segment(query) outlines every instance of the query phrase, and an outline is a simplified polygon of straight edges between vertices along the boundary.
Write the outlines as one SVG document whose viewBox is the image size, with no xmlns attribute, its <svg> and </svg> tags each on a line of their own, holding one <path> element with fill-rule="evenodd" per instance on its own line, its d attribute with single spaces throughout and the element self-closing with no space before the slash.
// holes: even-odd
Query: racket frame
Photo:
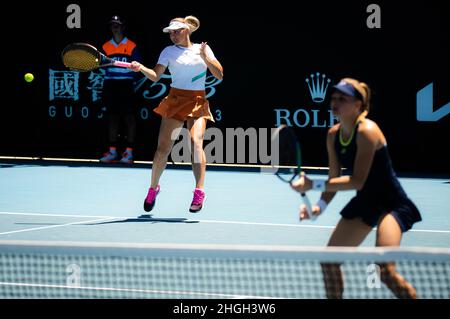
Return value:
<svg viewBox="0 0 450 319">
<path fill-rule="evenodd" d="M 291 178 L 285 180 L 282 176 L 278 168 L 275 172 L 275 175 L 282 181 L 288 183 L 292 185 L 292 183 L 296 177 L 300 175 L 301 171 L 301 151 L 300 144 L 297 137 L 289 126 L 283 124 L 277 128 L 273 135 L 273 137 L 278 135 L 278 138 L 281 130 L 285 129 L 289 130 L 289 132 L 295 140 L 296 156 L 296 162 L 297 166 L 293 170 Z M 308 216 L 310 220 L 314 220 L 317 216 L 312 214 L 312 206 L 310 201 L 308 197 L 304 191 L 301 195 L 304 204 L 305 204 Z"/>
<path fill-rule="evenodd" d="M 128 68 L 132 65 L 129 62 L 117 61 L 108 57 L 93 46 L 87 43 L 73 43 L 66 46 L 63 50 L 61 55 L 63 62 L 65 66 L 72 70 L 80 72 L 87 72 L 103 67 L 114 66 Z M 73 50 L 83 50 L 87 52 L 96 57 L 96 61 L 94 61 L 98 64 L 94 67 L 89 69 L 80 69 L 76 67 L 69 66 L 64 63 L 64 58 L 65 54 Z"/>
</svg>

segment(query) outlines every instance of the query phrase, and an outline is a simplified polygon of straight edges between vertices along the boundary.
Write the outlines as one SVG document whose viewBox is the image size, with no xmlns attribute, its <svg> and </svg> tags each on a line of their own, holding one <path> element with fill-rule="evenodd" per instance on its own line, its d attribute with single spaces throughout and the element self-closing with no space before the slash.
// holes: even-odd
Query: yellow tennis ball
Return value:
<svg viewBox="0 0 450 319">
<path fill-rule="evenodd" d="M 34 79 L 34 75 L 31 73 L 26 73 L 24 77 L 25 81 L 28 82 L 32 82 Z"/>
</svg>

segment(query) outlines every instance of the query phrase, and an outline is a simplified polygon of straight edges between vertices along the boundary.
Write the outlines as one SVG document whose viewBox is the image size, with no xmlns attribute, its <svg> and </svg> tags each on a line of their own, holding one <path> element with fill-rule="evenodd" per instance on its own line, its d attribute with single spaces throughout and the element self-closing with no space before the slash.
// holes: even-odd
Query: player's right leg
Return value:
<svg viewBox="0 0 450 319">
<path fill-rule="evenodd" d="M 352 219 L 341 218 L 333 232 L 328 243 L 328 246 L 359 246 L 370 232 L 372 227 L 363 222 L 361 218 L 357 217 Z M 344 288 L 343 279 L 343 275 L 340 268 L 340 264 L 332 263 L 322 263 L 321 265 L 327 298 L 332 299 L 338 299 L 342 298 Z"/>
<path fill-rule="evenodd" d="M 177 136 L 173 136 L 173 132 L 178 129 L 182 128 L 184 122 L 177 120 L 163 117 L 161 123 L 158 139 L 158 144 L 157 149 L 154 156 L 152 168 L 151 184 L 148 193 L 144 202 L 144 209 L 147 213 L 152 210 L 154 206 L 156 198 L 159 192 L 159 180 L 167 164 L 167 160 Z"/>
<path fill-rule="evenodd" d="M 385 263 L 380 265 L 381 275 L 381 279 L 391 290 L 395 294 L 397 298 L 416 299 L 416 291 L 414 287 L 396 271 L 395 263 Z M 386 214 L 380 218 L 380 221 L 377 228 L 376 246 L 399 246 L 401 241 L 402 235 L 401 227 L 398 222 L 392 214 Z"/>
</svg>

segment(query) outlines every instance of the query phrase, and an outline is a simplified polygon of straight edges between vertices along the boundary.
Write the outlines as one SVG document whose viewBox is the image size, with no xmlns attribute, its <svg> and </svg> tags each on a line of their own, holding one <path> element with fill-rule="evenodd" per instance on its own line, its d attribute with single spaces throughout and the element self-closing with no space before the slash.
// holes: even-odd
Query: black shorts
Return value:
<svg viewBox="0 0 450 319">
<path fill-rule="evenodd" d="M 103 104 L 107 109 L 109 114 L 116 114 L 123 115 L 127 114 L 134 113 L 136 109 L 136 96 L 134 91 L 134 87 L 133 80 L 105 80 L 104 83 L 102 98 L 103 96 Z"/>
<path fill-rule="evenodd" d="M 341 213 L 342 217 L 348 219 L 352 219 L 357 217 L 361 217 L 364 223 L 372 227 L 377 227 L 380 217 L 387 213 L 391 213 L 397 221 L 402 231 L 405 232 L 411 228 L 413 224 L 422 220 L 420 213 L 414 203 L 407 197 L 401 197 L 392 203 L 383 203 L 365 199 L 360 196 L 356 196 L 342 209 Z"/>
</svg>

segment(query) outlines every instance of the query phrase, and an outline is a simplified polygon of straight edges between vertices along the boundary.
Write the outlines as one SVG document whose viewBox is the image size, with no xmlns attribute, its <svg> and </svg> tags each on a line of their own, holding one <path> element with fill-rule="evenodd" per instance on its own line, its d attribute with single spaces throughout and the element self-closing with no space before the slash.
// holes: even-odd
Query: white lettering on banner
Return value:
<svg viewBox="0 0 450 319">
<path fill-rule="evenodd" d="M 327 92 L 330 86 L 331 80 L 326 74 L 320 72 L 316 72 L 309 75 L 305 80 L 311 99 L 314 104 L 312 107 L 301 107 L 296 109 L 288 108 L 274 108 L 275 116 L 275 127 L 278 127 L 283 124 L 290 126 L 295 126 L 301 128 L 311 127 L 314 128 L 329 128 L 339 121 L 332 113 L 329 107 L 322 108 L 318 108 L 320 104 L 324 102 L 326 98 Z"/>
<path fill-rule="evenodd" d="M 65 71 L 56 71 L 49 69 L 49 100 L 51 101 L 57 99 L 70 99 L 75 101 L 79 100 L 79 86 L 78 88 L 79 80 L 79 72 Z"/>
<path fill-rule="evenodd" d="M 50 118 L 78 118 L 87 119 L 91 116 L 96 116 L 97 119 L 101 119 L 104 117 L 104 113 L 107 111 L 106 107 L 103 107 L 97 111 L 92 107 L 85 105 L 81 106 L 76 104 L 74 105 L 50 105 L 48 108 L 48 114 Z M 143 111 L 141 114 L 142 118 L 145 119 L 143 115 Z M 147 116 L 148 118 L 148 113 Z"/>
<path fill-rule="evenodd" d="M 424 88 L 417 92 L 416 99 L 417 117 L 417 121 L 434 122 L 438 121 L 450 113 L 450 102 L 449 102 L 442 106 L 434 110 L 433 101 L 433 82 L 424 87 Z"/>
<path fill-rule="evenodd" d="M 51 104 L 48 108 L 48 116 L 52 118 L 72 118 L 70 117 L 77 118 L 88 119 L 89 117 L 94 116 L 98 119 L 103 119 L 108 108 L 103 107 L 98 110 L 94 107 L 91 107 L 87 105 L 79 106 L 81 105 L 60 105 L 56 106 Z M 149 119 L 151 117 L 150 112 L 148 108 L 144 106 L 139 111 L 140 119 L 145 120 Z"/>
<path fill-rule="evenodd" d="M 289 126 L 321 128 L 331 127 L 337 122 L 337 118 L 332 115 L 331 110 L 326 110 L 315 108 L 299 108 L 294 111 L 287 109 L 278 108 L 274 109 L 276 117 L 275 123 L 275 127 L 285 124 Z M 64 99 L 70 99 L 76 101 L 80 100 L 79 87 L 79 81 L 80 73 L 71 71 L 61 71 L 49 70 L 50 96 L 49 100 Z M 169 88 L 168 84 L 161 81 L 150 83 L 145 76 L 135 83 L 135 92 L 141 90 L 143 99 L 152 100 L 159 98 L 167 94 Z M 306 81 L 311 95 L 311 99 L 316 103 L 322 103 L 325 99 L 328 87 L 331 80 L 319 72 L 310 75 Z M 85 89 L 90 90 L 92 102 L 98 102 L 102 98 L 105 70 L 97 70 L 89 73 L 88 80 L 89 82 Z M 222 82 L 211 75 L 206 78 L 207 99 L 216 93 L 215 87 Z M 72 106 L 66 107 L 63 112 L 66 118 L 77 117 L 79 112 L 73 111 Z M 81 118 L 88 118 L 93 113 L 88 104 L 81 109 Z M 140 115 L 141 119 L 146 120 L 151 117 L 148 109 L 145 107 L 140 110 Z M 52 119 L 57 117 L 57 105 L 52 105 L 49 109 L 49 115 Z M 216 122 L 223 120 L 223 114 L 221 108 L 214 110 Z M 170 79 L 171 75 L 163 74 L 161 79 Z M 103 112 L 96 117 L 100 119 L 103 117 Z M 107 111 L 104 106 L 101 111 Z M 329 112 L 326 116 L 324 112 Z"/>
<path fill-rule="evenodd" d="M 149 112 L 147 108 L 142 108 L 140 113 L 141 117 L 141 119 L 145 120 L 149 118 Z"/>
<path fill-rule="evenodd" d="M 216 109 L 214 112 L 216 116 L 215 115 L 215 119 L 218 123 L 219 122 L 222 120 L 222 111 L 220 109 Z"/>
<path fill-rule="evenodd" d="M 62 71 L 49 69 L 49 101 L 60 100 L 67 100 L 80 101 L 80 96 L 87 96 L 81 91 L 90 91 L 91 101 L 101 103 L 104 84 L 105 69 L 99 69 L 88 73 L 88 82 L 86 86 L 80 84 L 80 72 L 70 71 Z M 148 79 L 144 77 L 135 82 L 134 91 L 136 92 L 141 91 L 141 97 L 146 100 L 153 100 L 161 98 L 167 93 L 170 87 L 166 80 L 171 78 L 170 74 L 163 74 L 160 81 L 156 82 L 147 81 Z M 78 105 L 65 106 L 64 110 L 58 111 L 58 108 L 63 108 L 63 106 L 56 104 L 49 106 L 48 112 L 49 118 L 58 118 L 56 114 L 61 113 L 67 118 L 80 116 L 85 119 L 94 114 L 89 105 L 84 105 L 81 109 L 81 113 L 77 112 Z M 216 92 L 216 86 L 222 82 L 211 75 L 206 77 L 205 84 L 206 98 L 212 97 Z M 148 108 L 144 107 L 140 109 L 140 115 L 141 119 L 146 120 L 151 117 Z M 218 122 L 222 120 L 222 112 L 219 108 L 215 110 L 215 120 Z M 97 117 L 99 119 L 103 118 L 103 114 L 107 107 L 103 107 Z"/>
<path fill-rule="evenodd" d="M 156 99 L 161 97 L 167 92 L 169 88 L 169 84 L 163 83 L 161 80 L 157 82 L 153 82 L 144 89 L 143 93 L 143 97 L 148 100 L 152 99 Z M 210 75 L 206 77 L 205 83 L 206 99 L 212 97 L 216 92 L 215 86 L 216 86 L 222 82 L 222 80 L 217 80 L 214 76 Z M 139 90 L 148 82 L 146 77 L 143 78 L 136 82 L 135 89 L 135 93 Z M 169 79 L 172 77 L 167 74 L 163 74 L 160 79 Z"/>
<path fill-rule="evenodd" d="M 99 119 L 103 118 L 104 114 L 105 113 L 102 113 L 106 111 L 106 107 L 102 107 L 101 110 L 102 111 L 98 114 L 97 118 Z"/>
<path fill-rule="evenodd" d="M 55 117 L 56 115 L 56 107 L 54 106 L 50 106 L 48 112 L 50 117 Z"/>
<path fill-rule="evenodd" d="M 279 127 L 280 125 L 284 124 L 288 126 L 292 126 L 291 122 L 290 121 L 290 111 L 287 109 L 274 109 L 274 110 L 276 114 L 276 120 L 275 127 Z M 284 121 L 282 124 L 281 119 L 285 120 Z"/>
<path fill-rule="evenodd" d="M 71 118 L 73 113 L 73 107 L 71 106 L 67 107 L 66 105 L 65 110 L 65 114 L 67 118 Z"/>
<path fill-rule="evenodd" d="M 89 117 L 89 108 L 85 106 L 81 108 L 81 116 L 85 119 Z"/>
<path fill-rule="evenodd" d="M 301 108 L 294 111 L 292 115 L 290 109 L 274 109 L 275 115 L 275 128 L 283 124 L 290 126 L 296 126 L 302 128 L 306 127 L 319 128 L 331 127 L 338 122 L 338 119 L 333 115 L 331 110 L 307 109 Z M 327 111 L 327 118 L 320 120 L 319 118 L 319 114 L 323 113 Z"/>
<path fill-rule="evenodd" d="M 105 71 L 104 69 L 100 69 L 96 71 L 91 71 L 88 78 L 90 85 L 86 87 L 88 88 L 86 89 L 91 90 L 92 102 L 94 102 L 102 98 L 102 94 L 104 82 Z"/>
<path fill-rule="evenodd" d="M 328 123 L 324 122 L 321 124 L 319 124 L 318 113 L 321 111 L 319 110 L 311 110 L 311 111 L 313 114 L 313 123 L 312 127 L 316 127 L 323 128 L 327 126 L 327 124 Z"/>
<path fill-rule="evenodd" d="M 212 75 L 208 75 L 210 76 L 207 76 L 205 82 L 206 98 L 210 98 L 212 96 L 216 93 L 216 89 L 215 86 L 216 86 L 222 82 L 221 78 L 220 80 L 216 78 Z"/>
<path fill-rule="evenodd" d="M 304 109 L 299 109 L 295 111 L 293 115 L 293 120 L 296 126 L 302 128 L 308 126 L 308 125 L 310 121 L 310 117 L 308 111 Z M 303 118 L 303 122 L 299 122 L 299 116 L 301 121 Z"/>
</svg>

